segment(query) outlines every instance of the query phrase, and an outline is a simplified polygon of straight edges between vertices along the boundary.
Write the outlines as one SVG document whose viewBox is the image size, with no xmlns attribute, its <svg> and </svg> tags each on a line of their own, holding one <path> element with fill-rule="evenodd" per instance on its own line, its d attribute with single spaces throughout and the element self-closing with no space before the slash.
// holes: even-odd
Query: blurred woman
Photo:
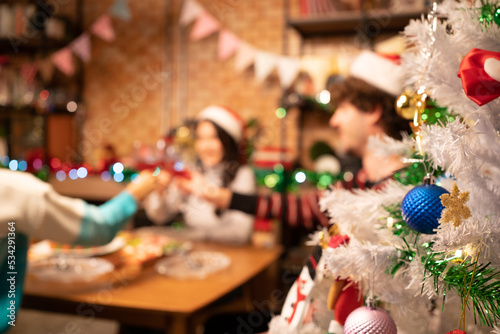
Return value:
<svg viewBox="0 0 500 334">
<path fill-rule="evenodd" d="M 161 192 L 154 192 L 147 197 L 145 203 L 145 208 L 148 218 L 157 224 L 164 224 L 169 222 L 180 212 L 183 216 L 186 226 L 195 230 L 203 235 L 205 239 L 218 242 L 243 244 L 249 241 L 253 227 L 254 216 L 237 210 L 218 210 L 215 205 L 205 199 L 206 195 L 221 188 L 227 188 L 239 193 L 251 195 L 256 193 L 256 182 L 254 173 L 251 168 L 243 164 L 244 159 L 239 148 L 243 138 L 244 124 L 241 118 L 230 109 L 219 106 L 209 106 L 201 111 L 197 118 L 195 146 L 197 161 L 196 171 L 191 171 L 191 179 L 175 178 L 168 188 Z"/>
</svg>

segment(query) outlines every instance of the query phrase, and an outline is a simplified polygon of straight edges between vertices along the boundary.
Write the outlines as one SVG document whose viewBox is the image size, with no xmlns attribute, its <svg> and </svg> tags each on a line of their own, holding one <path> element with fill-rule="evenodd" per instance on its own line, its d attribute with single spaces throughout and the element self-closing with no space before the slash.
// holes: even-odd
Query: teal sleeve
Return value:
<svg viewBox="0 0 500 334">
<path fill-rule="evenodd" d="M 113 239 L 117 232 L 123 228 L 129 218 L 134 215 L 138 208 L 137 203 L 130 193 L 124 191 L 100 206 L 97 206 L 86 203 L 85 204 L 80 233 L 77 240 L 73 243 L 86 246 L 89 245 L 100 245 L 108 243 Z"/>
<path fill-rule="evenodd" d="M 23 285 L 25 277 L 27 254 L 29 243 L 29 238 L 20 233 L 16 232 L 15 237 L 11 239 L 10 245 L 8 235 L 0 240 L 0 305 L 0 333 L 5 333 L 12 327 L 16 325 L 17 311 L 21 304 L 23 292 Z"/>
</svg>

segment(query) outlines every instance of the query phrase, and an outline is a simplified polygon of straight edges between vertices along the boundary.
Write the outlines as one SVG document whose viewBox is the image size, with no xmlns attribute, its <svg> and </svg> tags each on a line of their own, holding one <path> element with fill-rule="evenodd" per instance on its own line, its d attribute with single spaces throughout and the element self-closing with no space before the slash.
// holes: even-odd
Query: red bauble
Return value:
<svg viewBox="0 0 500 334">
<path fill-rule="evenodd" d="M 352 282 L 346 284 L 350 284 L 346 289 L 341 292 L 339 296 L 335 305 L 334 312 L 334 318 L 339 324 L 344 325 L 347 318 L 353 311 L 363 305 L 363 298 L 361 294 L 357 284 Z"/>
<path fill-rule="evenodd" d="M 454 330 L 452 331 L 445 334 L 466 334 L 466 332 L 459 330 Z"/>
</svg>

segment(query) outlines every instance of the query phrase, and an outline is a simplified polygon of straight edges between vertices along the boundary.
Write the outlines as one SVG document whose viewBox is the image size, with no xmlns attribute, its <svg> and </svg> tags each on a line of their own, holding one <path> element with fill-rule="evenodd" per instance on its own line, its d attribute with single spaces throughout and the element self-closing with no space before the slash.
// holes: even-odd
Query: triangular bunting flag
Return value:
<svg viewBox="0 0 500 334">
<path fill-rule="evenodd" d="M 127 0 L 117 0 L 113 5 L 111 8 L 111 15 L 125 21 L 130 21 L 132 16 L 131 13 Z"/>
<path fill-rule="evenodd" d="M 62 72 L 66 75 L 71 77 L 74 73 L 74 66 L 71 51 L 69 47 L 64 47 L 52 55 L 51 59 L 55 66 Z"/>
<path fill-rule="evenodd" d="M 179 22 L 180 25 L 185 26 L 189 24 L 195 20 L 200 15 L 204 12 L 204 10 L 202 6 L 195 0 L 186 0 L 184 3 L 180 17 Z"/>
<path fill-rule="evenodd" d="M 28 85 L 31 85 L 34 81 L 36 74 L 38 70 L 38 67 L 36 63 L 26 63 L 28 64 L 23 64 L 20 69 L 20 73 Z"/>
<path fill-rule="evenodd" d="M 38 70 L 41 75 L 42 79 L 45 83 L 49 83 L 52 79 L 54 72 L 54 66 L 51 59 L 49 58 L 45 58 L 37 61 L 38 66 Z"/>
<path fill-rule="evenodd" d="M 313 81 L 316 93 L 318 93 L 326 88 L 326 83 L 327 79 L 336 69 L 336 64 L 335 59 L 330 57 L 314 56 L 305 56 L 301 58 L 301 69 L 309 74 Z"/>
<path fill-rule="evenodd" d="M 255 49 L 247 43 L 241 42 L 236 55 L 235 64 L 235 69 L 237 72 L 241 72 L 251 65 L 253 64 L 255 57 Z"/>
<path fill-rule="evenodd" d="M 114 30 L 111 23 L 111 19 L 110 16 L 105 14 L 95 21 L 90 28 L 91 32 L 107 42 L 111 42 L 115 39 L 115 35 Z"/>
<path fill-rule="evenodd" d="M 91 44 L 90 37 L 88 33 L 84 32 L 84 33 L 74 40 L 70 45 L 71 50 L 79 57 L 85 62 L 88 62 L 91 58 Z"/>
<path fill-rule="evenodd" d="M 278 74 L 282 88 L 285 89 L 289 88 L 297 76 L 300 71 L 300 61 L 298 58 L 288 57 L 279 57 L 277 66 Z"/>
<path fill-rule="evenodd" d="M 273 71 L 276 66 L 278 58 L 277 56 L 271 53 L 262 51 L 257 51 L 255 58 L 255 77 L 258 82 L 263 82 L 269 75 Z"/>
<path fill-rule="evenodd" d="M 190 39 L 196 41 L 204 38 L 219 30 L 220 26 L 218 21 L 210 14 L 205 11 L 200 15 L 199 15 L 191 31 Z"/>
<path fill-rule="evenodd" d="M 240 45 L 240 40 L 232 33 L 225 29 L 224 29 L 219 33 L 218 50 L 218 56 L 219 60 L 225 60 L 235 53 Z"/>
</svg>

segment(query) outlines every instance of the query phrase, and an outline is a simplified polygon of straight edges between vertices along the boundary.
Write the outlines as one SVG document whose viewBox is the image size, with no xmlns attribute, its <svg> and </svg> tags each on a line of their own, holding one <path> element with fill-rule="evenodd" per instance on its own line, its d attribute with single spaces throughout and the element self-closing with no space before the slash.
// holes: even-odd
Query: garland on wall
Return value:
<svg viewBox="0 0 500 334">
<path fill-rule="evenodd" d="M 311 78 L 314 84 L 315 91 L 319 92 L 325 88 L 326 80 L 330 74 L 337 72 L 337 57 L 333 56 L 314 56 L 310 55 L 298 57 L 285 56 L 259 49 L 242 40 L 232 32 L 226 28 L 196 0 L 186 0 L 183 5 L 179 20 L 179 25 L 184 27 L 193 24 L 190 33 L 189 37 L 191 41 L 198 41 L 215 33 L 219 33 L 218 39 L 217 58 L 222 61 L 228 60 L 231 56 L 235 56 L 234 67 L 236 72 L 241 72 L 254 64 L 255 80 L 260 83 L 264 82 L 275 69 L 276 69 L 282 89 L 286 89 L 290 87 L 301 71 L 306 72 Z"/>
<path fill-rule="evenodd" d="M 54 74 L 54 70 L 57 69 L 67 76 L 72 76 L 75 72 L 75 65 L 73 59 L 73 53 L 84 62 L 88 62 L 91 58 L 92 48 L 91 36 L 94 35 L 107 42 L 111 42 L 115 40 L 115 34 L 112 23 L 111 16 L 126 21 L 131 21 L 132 15 L 127 0 L 116 0 L 110 8 L 93 22 L 86 31 L 84 31 L 77 37 L 65 46 L 49 55 L 33 62 L 24 63 L 20 68 L 20 73 L 24 80 L 28 83 L 32 82 L 38 71 L 45 82 L 50 82 Z M 13 47 L 21 46 L 25 43 L 29 43 L 29 40 L 22 35 L 10 34 L 9 39 Z"/>
</svg>

